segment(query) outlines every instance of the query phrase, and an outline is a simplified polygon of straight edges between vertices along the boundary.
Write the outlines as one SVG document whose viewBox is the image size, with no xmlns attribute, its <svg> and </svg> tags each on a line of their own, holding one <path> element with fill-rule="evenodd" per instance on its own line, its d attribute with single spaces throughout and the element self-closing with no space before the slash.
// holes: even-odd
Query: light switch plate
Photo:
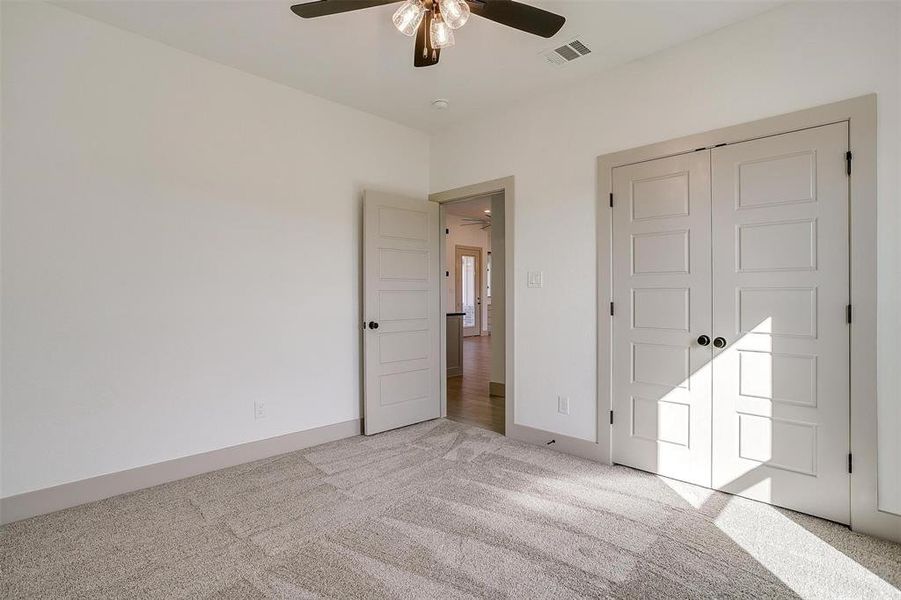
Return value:
<svg viewBox="0 0 901 600">
<path fill-rule="evenodd" d="M 569 415 L 569 397 L 558 396 L 558 413 L 565 415 Z"/>
<path fill-rule="evenodd" d="M 543 288 L 543 272 L 539 271 L 529 271 L 528 274 L 527 284 L 529 288 Z"/>
</svg>

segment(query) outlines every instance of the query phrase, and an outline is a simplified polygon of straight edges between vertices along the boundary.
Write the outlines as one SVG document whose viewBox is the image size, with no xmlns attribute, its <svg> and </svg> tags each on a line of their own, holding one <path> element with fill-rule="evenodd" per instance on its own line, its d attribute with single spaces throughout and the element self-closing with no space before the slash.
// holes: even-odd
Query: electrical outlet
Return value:
<svg viewBox="0 0 901 600">
<path fill-rule="evenodd" d="M 530 288 L 543 288 L 543 272 L 539 271 L 530 271 L 527 275 L 527 286 Z"/>
<path fill-rule="evenodd" d="M 265 418 L 265 405 L 264 401 L 260 400 L 255 400 L 254 405 L 254 419 L 260 419 Z"/>
<path fill-rule="evenodd" d="M 558 396 L 558 413 L 565 415 L 569 415 L 569 398 L 562 396 Z"/>
</svg>

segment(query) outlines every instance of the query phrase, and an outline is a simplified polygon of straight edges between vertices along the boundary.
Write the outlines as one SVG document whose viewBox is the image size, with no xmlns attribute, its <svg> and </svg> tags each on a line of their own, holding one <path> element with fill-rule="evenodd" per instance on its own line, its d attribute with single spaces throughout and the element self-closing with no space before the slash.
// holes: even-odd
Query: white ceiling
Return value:
<svg viewBox="0 0 901 600">
<path fill-rule="evenodd" d="M 492 195 L 475 198 L 463 201 L 445 204 L 446 210 L 446 214 L 472 218 L 482 218 L 486 217 L 485 210 L 491 210 Z"/>
<path fill-rule="evenodd" d="M 425 131 L 437 131 L 474 115 L 591 77 L 599 72 L 661 50 L 770 9 L 776 2 L 595 1 L 527 0 L 531 3 L 568 18 L 562 30 L 550 40 L 534 36 L 473 16 L 456 34 L 457 46 L 442 52 L 440 64 L 427 68 L 413 68 L 413 41 L 395 30 L 391 20 L 396 4 L 309 20 L 297 18 L 289 9 L 297 0 L 61 0 L 58 5 L 198 55 Z M 561 68 L 551 65 L 539 54 L 578 36 L 593 50 L 591 54 Z M 451 101 L 448 111 L 432 110 L 431 102 L 439 97 Z"/>
</svg>

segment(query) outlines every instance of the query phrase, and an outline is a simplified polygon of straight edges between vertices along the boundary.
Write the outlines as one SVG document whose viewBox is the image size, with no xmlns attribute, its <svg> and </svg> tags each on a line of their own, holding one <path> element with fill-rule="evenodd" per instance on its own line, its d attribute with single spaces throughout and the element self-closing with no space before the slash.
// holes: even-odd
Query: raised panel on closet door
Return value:
<svg viewBox="0 0 901 600">
<path fill-rule="evenodd" d="M 713 486 L 722 490 L 845 523 L 849 522 L 849 476 L 846 469 L 849 446 L 849 331 L 844 315 L 849 296 L 848 191 L 845 156 L 849 144 L 846 122 L 716 148 L 711 153 L 713 208 L 713 334 L 725 338 L 726 346 L 713 352 Z"/>
<path fill-rule="evenodd" d="M 613 169 L 614 206 L 612 212 L 614 316 L 613 321 L 613 461 L 701 485 L 710 486 L 710 347 L 697 344 L 698 336 L 710 333 L 710 200 L 709 151 L 702 151 Z"/>
</svg>

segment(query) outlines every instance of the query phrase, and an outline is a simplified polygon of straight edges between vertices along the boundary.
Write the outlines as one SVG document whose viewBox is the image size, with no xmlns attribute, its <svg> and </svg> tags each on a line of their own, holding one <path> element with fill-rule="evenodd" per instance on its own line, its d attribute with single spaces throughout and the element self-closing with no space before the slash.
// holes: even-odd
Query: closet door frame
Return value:
<svg viewBox="0 0 901 600">
<path fill-rule="evenodd" d="M 612 321 L 610 303 L 613 297 L 612 278 L 612 224 L 610 202 L 617 202 L 612 196 L 612 168 L 656 159 L 839 122 L 848 122 L 852 170 L 849 180 L 850 204 L 850 292 L 852 311 L 850 354 L 851 453 L 853 457 L 853 471 L 850 478 L 851 524 L 853 530 L 901 542 L 901 516 L 879 510 L 877 494 L 876 317 L 876 151 L 877 100 L 876 93 L 864 96 L 761 120 L 604 155 L 598 158 L 597 264 L 598 290 L 597 441 L 601 460 L 610 463 L 612 454 L 612 339 Z"/>
</svg>

